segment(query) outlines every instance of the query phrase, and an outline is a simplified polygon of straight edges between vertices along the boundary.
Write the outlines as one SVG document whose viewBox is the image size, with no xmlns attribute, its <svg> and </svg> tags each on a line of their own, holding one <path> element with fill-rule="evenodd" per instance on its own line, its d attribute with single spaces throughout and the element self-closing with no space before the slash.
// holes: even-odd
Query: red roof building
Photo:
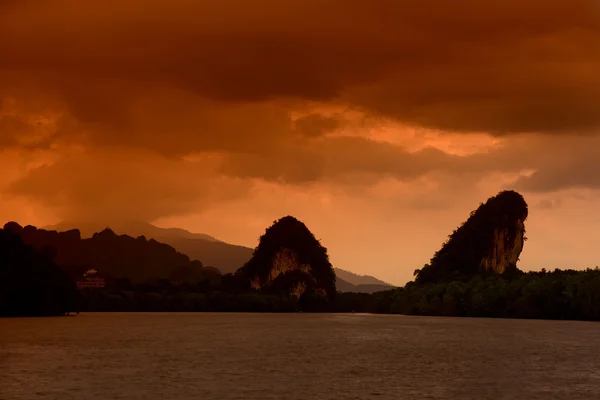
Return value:
<svg viewBox="0 0 600 400">
<path fill-rule="evenodd" d="M 90 289 L 105 288 L 106 284 L 105 278 L 99 276 L 98 271 L 94 269 L 89 269 L 91 270 L 86 271 L 81 279 L 76 282 L 77 287 L 79 290 L 86 289 Z"/>
</svg>

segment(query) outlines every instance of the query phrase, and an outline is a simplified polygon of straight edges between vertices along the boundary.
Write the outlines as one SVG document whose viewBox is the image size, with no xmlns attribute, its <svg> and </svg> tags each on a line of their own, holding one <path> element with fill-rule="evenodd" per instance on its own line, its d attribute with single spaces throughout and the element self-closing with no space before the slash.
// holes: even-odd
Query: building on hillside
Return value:
<svg viewBox="0 0 600 400">
<path fill-rule="evenodd" d="M 99 275 L 97 270 L 91 269 L 84 273 L 81 279 L 79 279 L 76 283 L 78 290 L 85 289 L 94 289 L 103 288 L 106 286 L 106 282 L 105 278 Z"/>
</svg>

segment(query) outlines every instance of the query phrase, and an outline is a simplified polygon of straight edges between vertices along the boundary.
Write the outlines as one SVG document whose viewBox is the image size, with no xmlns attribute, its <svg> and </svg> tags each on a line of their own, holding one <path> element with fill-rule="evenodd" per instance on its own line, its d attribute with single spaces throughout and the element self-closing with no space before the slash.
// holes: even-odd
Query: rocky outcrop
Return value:
<svg viewBox="0 0 600 400">
<path fill-rule="evenodd" d="M 476 274 L 492 273 L 501 274 L 516 270 L 516 265 L 523 248 L 525 237 L 525 221 L 528 215 L 528 208 L 524 199 L 519 193 L 512 191 L 504 191 L 489 199 L 476 210 L 471 213 L 470 218 L 450 235 L 448 240 L 423 269 L 417 271 L 417 282 L 432 282 L 448 280 L 458 280 L 468 278 Z"/>
<path fill-rule="evenodd" d="M 505 272 L 517 264 L 520 255 L 523 249 L 525 237 L 524 236 L 525 231 L 524 220 L 517 220 L 515 223 L 515 229 L 514 236 L 509 230 L 509 228 L 497 229 L 494 230 L 492 246 L 487 257 L 483 258 L 480 265 L 485 271 L 501 274 Z"/>
<path fill-rule="evenodd" d="M 325 249 L 304 224 L 293 217 L 287 216 L 274 222 L 261 237 L 252 257 L 236 274 L 238 278 L 247 282 L 249 287 L 258 291 L 267 292 L 286 293 L 292 297 L 299 298 L 305 293 L 314 293 L 330 297 L 335 294 L 335 274 Z"/>
</svg>

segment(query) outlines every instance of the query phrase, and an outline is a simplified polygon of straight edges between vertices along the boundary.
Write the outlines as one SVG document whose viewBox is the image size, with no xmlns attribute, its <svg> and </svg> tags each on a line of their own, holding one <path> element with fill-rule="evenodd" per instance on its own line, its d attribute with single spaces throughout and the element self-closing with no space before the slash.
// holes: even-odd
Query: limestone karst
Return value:
<svg viewBox="0 0 600 400">
<path fill-rule="evenodd" d="M 480 273 L 501 274 L 516 270 L 516 265 L 524 245 L 525 237 L 525 221 L 528 215 L 528 207 L 523 197 L 515 191 L 504 191 L 489 199 L 476 210 L 472 212 L 469 218 L 458 228 L 452 233 L 439 251 L 435 253 L 429 264 L 423 267 L 417 274 L 416 281 L 421 283 L 448 280 L 460 279 Z"/>
<path fill-rule="evenodd" d="M 275 292 L 284 292 L 294 297 L 299 298 L 305 293 L 311 292 L 329 297 L 335 295 L 335 274 L 326 250 L 303 223 L 291 216 L 286 216 L 274 222 L 261 237 L 252 257 L 236 274 L 240 278 L 246 280 L 251 288 L 258 291 Z"/>
</svg>

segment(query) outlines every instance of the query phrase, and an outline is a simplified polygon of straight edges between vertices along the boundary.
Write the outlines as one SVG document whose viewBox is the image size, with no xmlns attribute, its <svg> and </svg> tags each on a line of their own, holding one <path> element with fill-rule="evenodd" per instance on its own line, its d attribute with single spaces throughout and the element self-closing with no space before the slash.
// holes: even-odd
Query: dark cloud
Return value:
<svg viewBox="0 0 600 400">
<path fill-rule="evenodd" d="M 361 137 L 333 136 L 308 141 L 304 140 L 290 142 L 289 146 L 270 153 L 225 156 L 221 171 L 227 175 L 246 178 L 262 178 L 270 181 L 299 184 L 321 181 L 341 183 L 352 183 L 358 180 L 363 184 L 370 185 L 387 178 L 393 178 L 402 181 L 411 181 L 435 172 L 440 172 L 458 175 L 472 174 L 481 175 L 496 171 L 520 170 L 525 166 L 521 163 L 512 166 L 497 162 L 505 158 L 502 151 L 489 155 L 477 154 L 469 156 L 456 156 L 431 147 L 415 152 L 411 152 L 401 146 L 386 142 L 376 141 Z"/>
<path fill-rule="evenodd" d="M 388 178 L 408 183 L 436 174 L 438 179 L 449 181 L 449 175 L 454 177 L 451 186 L 461 181 L 462 188 L 492 172 L 511 170 L 503 161 L 506 157 L 501 151 L 484 157 L 480 154 L 468 156 L 455 156 L 433 148 L 410 152 L 400 146 L 359 137 L 339 136 L 324 137 L 313 139 L 301 137 L 269 151 L 236 153 L 232 152 L 203 153 L 188 161 L 174 157 L 165 157 L 149 151 L 135 151 L 125 148 L 99 147 L 94 151 L 75 152 L 32 169 L 11 182 L 4 193 L 30 199 L 44 206 L 63 218 L 71 220 L 83 219 L 91 215 L 103 220 L 116 220 L 120 218 L 132 218 L 151 221 L 164 216 L 183 215 L 248 195 L 255 179 L 278 183 L 301 185 L 326 182 L 346 187 L 370 187 Z M 511 167 L 517 170 L 524 167 L 521 163 Z"/>
<path fill-rule="evenodd" d="M 538 140 L 532 142 L 530 152 L 533 166 L 532 173 L 520 177 L 515 184 L 515 189 L 529 192 L 552 192 L 561 190 L 579 188 L 600 189 L 600 165 L 598 161 L 600 154 L 600 137 L 589 138 L 585 137 L 572 137 L 568 138 L 554 138 L 550 140 Z"/>
<path fill-rule="evenodd" d="M 574 161 L 564 166 L 544 166 L 529 176 L 521 177 L 516 183 L 515 187 L 519 190 L 531 192 L 551 192 L 565 189 L 580 188 L 600 189 L 600 167 L 598 164 L 598 157 L 594 159 L 590 159 L 578 161 Z"/>
<path fill-rule="evenodd" d="M 25 176 L 12 182 L 4 193 L 33 199 L 62 218 L 69 220 L 86 220 L 91 217 L 101 221 L 114 221 L 131 219 L 151 221 L 164 216 L 182 215 L 203 209 L 208 205 L 216 204 L 245 196 L 250 188 L 249 183 L 227 178 L 214 176 L 210 163 L 185 162 L 171 159 L 160 158 L 146 152 L 116 152 L 93 151 L 66 157 L 55 163 L 43 165 L 33 169 Z"/>
<path fill-rule="evenodd" d="M 50 120 L 53 119 L 42 113 L 33 113 L 29 112 L 25 113 L 19 112 L 11 102 L 0 100 L 0 150 L 13 149 L 13 148 L 31 150 L 49 148 L 55 140 L 57 135 L 57 131 L 49 131 L 46 126 L 57 123 Z"/>
<path fill-rule="evenodd" d="M 591 0 L 508 0 L 495 2 L 475 0 L 380 0 L 353 3 L 341 0 L 223 0 L 122 1 L 84 2 L 74 0 L 0 1 L 0 147 L 55 150 L 57 160 L 26 173 L 13 183 L 10 193 L 34 199 L 68 217 L 93 212 L 126 215 L 132 208 L 146 219 L 185 213 L 245 192 L 252 179 L 301 184 L 319 181 L 371 184 L 387 177 L 410 182 L 431 174 L 452 174 L 473 181 L 493 172 L 513 174 L 530 169 L 534 174 L 515 183 L 525 191 L 548 191 L 577 186 L 597 187 L 594 145 L 562 146 L 555 138 L 600 132 L 600 51 L 599 4 Z M 415 152 L 391 143 L 369 140 L 370 131 L 384 120 L 396 126 L 425 127 L 438 133 L 479 131 L 508 138 L 504 147 L 462 157 L 431 148 Z M 543 139 L 519 141 L 522 133 L 549 134 Z M 194 165 L 182 159 L 189 156 L 204 160 Z M 69 156 L 72 146 L 86 156 Z M 362 114 L 357 123 L 345 112 Z M 209 182 L 227 182 L 211 191 Z"/>
<path fill-rule="evenodd" d="M 28 125 L 19 119 L 11 116 L 0 115 L 0 149 L 11 147 L 15 146 L 17 144 L 16 137 L 24 131 L 28 131 Z"/>
<path fill-rule="evenodd" d="M 499 134 L 518 132 L 588 132 L 600 126 L 600 117 L 595 107 L 600 99 L 600 28 L 598 4 L 592 0 L 506 0 L 501 2 L 421 0 L 382 0 L 349 4 L 341 0 L 291 0 L 285 2 L 270 0 L 208 2 L 187 0 L 148 3 L 137 0 L 98 2 L 80 2 L 72 0 L 41 1 L 13 5 L 0 16 L 0 69 L 20 71 L 54 87 L 78 119 L 100 122 L 111 116 L 125 123 L 130 99 L 156 85 L 178 88 L 217 101 L 273 101 L 286 98 L 346 103 L 411 124 L 452 131 L 483 131 Z"/>
<path fill-rule="evenodd" d="M 294 121 L 294 127 L 301 135 L 309 137 L 320 137 L 340 129 L 344 124 L 343 118 L 339 116 L 328 116 L 317 114 L 308 114 L 310 115 L 302 116 Z"/>
</svg>

